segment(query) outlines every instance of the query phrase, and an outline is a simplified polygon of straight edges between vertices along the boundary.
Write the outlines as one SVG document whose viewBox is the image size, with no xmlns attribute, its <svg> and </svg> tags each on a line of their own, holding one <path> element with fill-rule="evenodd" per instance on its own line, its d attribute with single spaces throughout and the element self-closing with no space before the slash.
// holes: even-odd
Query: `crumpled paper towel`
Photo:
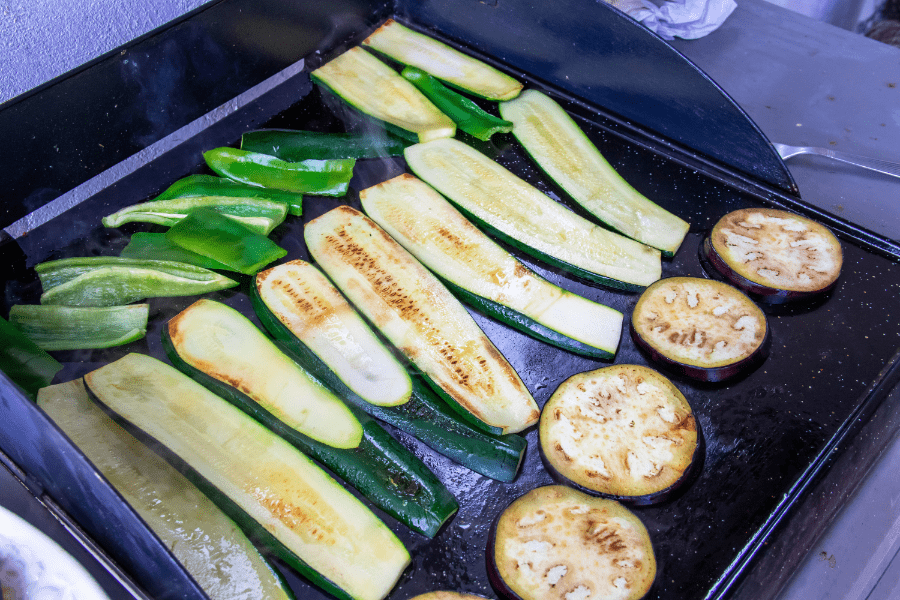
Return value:
<svg viewBox="0 0 900 600">
<path fill-rule="evenodd" d="M 705 36 L 719 27 L 733 11 L 737 5 L 734 0 L 681 0 L 665 1 L 659 6 L 647 0 L 604 0 L 610 4 L 621 10 L 666 40 L 671 40 L 675 37 L 686 39 L 695 39 Z"/>
</svg>

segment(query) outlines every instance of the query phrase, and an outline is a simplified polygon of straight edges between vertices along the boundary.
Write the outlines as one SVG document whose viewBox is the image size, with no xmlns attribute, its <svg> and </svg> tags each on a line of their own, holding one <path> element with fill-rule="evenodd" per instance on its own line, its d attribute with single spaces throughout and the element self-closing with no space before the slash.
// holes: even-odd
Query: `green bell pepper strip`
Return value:
<svg viewBox="0 0 900 600">
<path fill-rule="evenodd" d="M 332 133 L 277 129 L 250 131 L 242 135 L 240 149 L 274 156 L 285 161 L 301 161 L 311 159 L 348 159 L 377 158 L 387 156 L 402 156 L 404 148 L 411 143 L 396 137 L 388 135 L 380 137 L 356 134 Z"/>
<path fill-rule="evenodd" d="M 248 275 L 255 274 L 264 266 L 286 255 L 287 251 L 267 238 L 252 231 L 236 222 L 208 209 L 197 209 L 169 230 L 165 235 L 169 241 L 191 251 L 213 259 L 225 265 L 230 269 Z"/>
<path fill-rule="evenodd" d="M 487 141 L 494 133 L 507 133 L 513 130 L 513 123 L 494 116 L 480 108 L 474 101 L 461 95 L 444 85 L 437 79 L 420 69 L 407 65 L 400 74 L 417 88 L 436 106 L 456 123 L 458 128 L 482 141 Z"/>
<path fill-rule="evenodd" d="M 283 203 L 287 205 L 289 214 L 296 216 L 302 215 L 302 194 L 281 190 L 250 185 L 217 176 L 197 174 L 185 177 L 175 182 L 153 201 L 202 196 L 224 196 L 244 198 L 255 198 Z"/>
<path fill-rule="evenodd" d="M 146 202 L 124 208 L 102 219 L 103 225 L 107 227 L 117 227 L 130 222 L 144 222 L 167 226 L 172 226 L 196 208 L 210 208 L 226 216 L 263 235 L 267 235 L 278 225 L 284 221 L 288 210 L 285 204 L 264 199 L 221 196 L 198 196 Z"/>
<path fill-rule="evenodd" d="M 33 398 L 39 389 L 48 385 L 52 382 L 54 376 L 63 368 L 61 364 L 38 346 L 11 323 L 0 317 L 0 369 L 11 379 Z"/>
<path fill-rule="evenodd" d="M 187 250 L 168 240 L 164 233 L 137 232 L 132 235 L 128 244 L 119 255 L 123 257 L 139 259 L 164 260 L 186 263 L 209 269 L 230 270 L 228 266 L 208 257 Z"/>
<path fill-rule="evenodd" d="M 299 162 L 285 161 L 269 155 L 226 147 L 222 147 L 204 152 L 204 158 L 208 166 L 219 175 L 242 183 L 300 193 L 339 197 L 346 195 L 355 165 L 355 159 L 307 160 Z"/>
<path fill-rule="evenodd" d="M 11 322 L 30 339 L 44 350 L 100 349 L 122 345 L 143 338 L 146 333 L 149 310 L 148 303 L 122 306 L 100 307 L 81 307 L 50 305 L 16 305 L 11 308 L 9 317 Z"/>
<path fill-rule="evenodd" d="M 40 304 L 54 304 L 74 306 L 114 306 L 126 304 L 147 298 L 195 295 L 237 286 L 236 281 L 207 269 L 188 264 L 170 261 L 135 259 L 119 257 L 100 256 L 64 259 L 42 263 L 35 267 L 44 289 Z"/>
</svg>

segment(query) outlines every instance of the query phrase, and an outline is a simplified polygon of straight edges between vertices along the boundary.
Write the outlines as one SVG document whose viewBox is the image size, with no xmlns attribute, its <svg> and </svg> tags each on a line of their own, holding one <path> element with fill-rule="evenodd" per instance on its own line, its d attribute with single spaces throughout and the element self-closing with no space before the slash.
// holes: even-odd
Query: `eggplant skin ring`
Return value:
<svg viewBox="0 0 900 600">
<path fill-rule="evenodd" d="M 707 279 L 688 277 L 673 277 L 660 280 L 647 288 L 638 300 L 632 314 L 631 335 L 636 344 L 648 353 L 652 359 L 686 376 L 706 382 L 719 382 L 750 370 L 759 365 L 766 357 L 769 344 L 769 326 L 764 314 L 749 297 L 736 288 L 722 282 Z"/>
<path fill-rule="evenodd" d="M 756 298 L 770 304 L 804 300 L 830 290 L 838 280 L 842 266 L 842 251 L 840 243 L 831 231 L 819 223 L 789 212 L 771 209 L 755 208 L 735 211 L 727 214 L 718 221 L 700 248 L 701 259 L 719 276 Z"/>
<path fill-rule="evenodd" d="M 616 501 L 590 496 L 567 486 L 554 485 L 534 489 L 515 500 L 500 514 L 491 531 L 486 555 L 489 578 L 494 589 L 501 597 L 514 600 L 638 600 L 647 594 L 655 580 L 657 568 L 651 540 L 645 527 L 637 516 Z"/>
</svg>

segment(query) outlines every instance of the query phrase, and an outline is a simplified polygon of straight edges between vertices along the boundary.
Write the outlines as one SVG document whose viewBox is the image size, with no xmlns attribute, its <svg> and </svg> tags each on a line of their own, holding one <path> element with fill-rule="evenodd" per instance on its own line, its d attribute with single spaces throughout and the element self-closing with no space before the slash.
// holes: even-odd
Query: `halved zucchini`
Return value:
<svg viewBox="0 0 900 600">
<path fill-rule="evenodd" d="M 536 423 L 539 415 L 536 403 L 516 372 L 477 325 L 465 309 L 439 281 L 394 240 L 363 214 L 347 206 L 340 206 L 306 224 L 305 237 L 309 252 L 335 283 L 371 322 L 424 374 L 437 391 L 465 416 L 497 433 L 518 432 Z"/>
<path fill-rule="evenodd" d="M 523 86 L 520 82 L 477 59 L 462 53 L 428 36 L 414 31 L 391 19 L 389 19 L 362 42 L 363 44 L 402 63 L 416 67 L 452 85 L 484 98 L 495 100 L 508 100 L 518 95 Z"/>
<path fill-rule="evenodd" d="M 433 105 L 418 89 L 381 61 L 361 48 L 355 46 L 312 72 L 311 77 L 328 88 L 360 112 L 416 134 L 421 141 L 453 136 L 457 130 L 454 122 Z"/>
<path fill-rule="evenodd" d="M 354 340 L 367 349 L 364 355 L 377 356 L 383 352 L 395 359 L 349 304 L 325 277 L 313 266 L 298 260 L 281 265 L 261 274 L 251 290 L 251 299 L 257 315 L 264 326 L 278 342 L 281 349 L 351 405 L 415 437 L 436 451 L 466 467 L 488 477 L 506 482 L 514 480 L 526 446 L 525 439 L 515 435 L 496 436 L 482 431 L 463 420 L 432 392 L 421 376 L 412 378 L 411 390 L 398 397 L 406 398 L 402 404 L 383 406 L 369 401 L 377 398 L 367 392 L 365 400 L 347 385 L 350 381 L 369 380 L 369 375 L 340 375 L 341 367 L 329 367 L 340 361 L 333 351 L 321 350 L 323 342 L 334 342 L 344 350 L 351 331 Z M 358 361 L 365 367 L 361 370 L 382 381 L 382 373 L 372 373 L 367 360 Z M 384 385 L 396 391 L 406 387 L 390 379 Z M 375 393 L 378 398 L 399 398 L 393 394 Z M 384 359 L 375 358 L 373 364 L 382 364 Z M 328 335 L 327 331 L 336 331 L 340 335 Z M 310 335 L 314 331 L 321 331 L 323 335 Z M 361 333 L 360 322 L 368 333 Z M 403 370 L 404 377 L 409 380 L 407 372 Z"/>
<path fill-rule="evenodd" d="M 325 591 L 341 599 L 380 600 L 390 592 L 411 560 L 402 543 L 371 511 L 299 451 L 255 420 L 175 369 L 146 355 L 130 354 L 85 376 L 85 382 L 95 397 L 121 420 L 166 448 L 168 457 L 183 466 L 186 475 L 250 535 L 271 548 L 282 560 Z"/>
<path fill-rule="evenodd" d="M 324 465 L 380 508 L 421 534 L 432 537 L 458 509 L 457 501 L 424 463 L 398 442 L 365 413 L 348 408 L 323 385 L 284 354 L 245 317 L 230 307 L 202 299 L 172 319 L 164 333 L 164 345 L 171 361 L 179 369 L 220 396 L 246 411 L 276 433 Z M 327 432 L 332 435 L 325 439 L 310 439 L 309 430 L 317 434 Z"/>
<path fill-rule="evenodd" d="M 613 229 L 633 239 L 662 251 L 669 257 L 676 252 L 688 231 L 690 224 L 651 201 L 637 191 L 616 172 L 581 129 L 559 104 L 538 90 L 527 90 L 515 99 L 500 104 L 500 112 L 503 118 L 514 123 L 513 134 L 542 170 L 585 209 Z"/>
<path fill-rule="evenodd" d="M 511 503 L 499 516 L 488 543 L 488 566 L 491 583 L 500 596 L 517 600 L 578 600 L 599 599 L 638 600 L 650 590 L 656 575 L 656 562 L 649 534 L 638 517 L 615 501 L 590 496 L 566 486 L 547 486 L 532 490 Z"/>
<path fill-rule="evenodd" d="M 539 429 L 541 451 L 550 471 L 583 490 L 633 504 L 647 504 L 664 500 L 686 482 L 702 446 L 698 424 L 685 397 L 667 378 L 645 366 L 620 364 L 574 375 L 560 385 L 543 408 Z"/>
<path fill-rule="evenodd" d="M 596 357 L 610 358 L 615 355 L 621 334 L 623 316 L 620 312 L 562 289 L 539 277 L 474 226 L 431 187 L 411 175 L 405 174 L 359 192 L 366 213 L 420 261 L 442 279 L 464 302 L 534 337 L 571 351 Z"/>
<path fill-rule="evenodd" d="M 819 223 L 789 212 L 772 209 L 753 208 L 735 211 L 725 215 L 715 225 L 701 247 L 701 256 L 733 285 L 770 303 L 807 299 L 831 289 L 839 277 L 842 265 L 842 253 L 840 243 L 830 231 Z"/>
<path fill-rule="evenodd" d="M 410 169 L 455 204 L 469 218 L 501 239 L 538 258 L 581 277 L 609 286 L 631 290 L 638 290 L 659 279 L 662 270 L 659 251 L 593 224 L 564 207 L 484 155 L 463 143 L 452 139 L 442 139 L 409 147 L 404 152 Z"/>
<path fill-rule="evenodd" d="M 90 400 L 81 379 L 43 388 L 38 392 L 37 403 L 107 479 L 171 551 L 210 598 L 225 600 L 257 598 L 286 599 L 295 597 L 282 578 L 260 554 L 234 522 L 177 470 L 120 426 Z"/>
<path fill-rule="evenodd" d="M 688 277 L 673 277 L 662 280 L 651 286 L 641 295 L 632 313 L 631 334 L 636 344 L 646 350 L 652 358 L 688 376 L 705 381 L 721 381 L 757 366 L 766 357 L 769 329 L 765 315 L 748 297 L 734 287 L 718 281 Z"/>
</svg>

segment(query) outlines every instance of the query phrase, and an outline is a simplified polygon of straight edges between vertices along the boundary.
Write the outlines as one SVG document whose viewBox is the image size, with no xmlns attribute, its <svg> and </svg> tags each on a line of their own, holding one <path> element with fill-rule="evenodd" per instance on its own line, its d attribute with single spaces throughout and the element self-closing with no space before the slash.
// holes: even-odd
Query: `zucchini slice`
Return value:
<svg viewBox="0 0 900 600">
<path fill-rule="evenodd" d="M 620 312 L 562 289 L 539 277 L 474 226 L 430 186 L 410 175 L 405 174 L 359 192 L 363 207 L 368 215 L 421 262 L 445 282 L 463 301 L 527 334 L 567 350 L 600 358 L 611 358 L 615 355 L 621 335 L 623 316 Z"/>
<path fill-rule="evenodd" d="M 301 260 L 294 260 L 277 266 L 258 274 L 255 281 L 254 292 L 270 315 L 275 318 L 326 364 L 346 388 L 366 402 L 379 406 L 394 406 L 407 403 L 412 391 L 412 381 L 404 367 L 379 340 L 359 315 L 316 267 Z"/>
<path fill-rule="evenodd" d="M 564 207 L 476 150 L 459 141 L 446 139 L 411 146 L 404 151 L 407 163 L 414 173 L 446 197 L 478 225 L 508 243 L 546 262 L 586 279 L 609 286 L 638 291 L 661 277 L 661 261 L 659 251 L 593 224 Z"/>
<path fill-rule="evenodd" d="M 89 399 L 82 379 L 43 388 L 38 392 L 37 403 L 107 479 L 164 543 L 210 598 L 236 600 L 253 597 L 285 600 L 295 597 L 282 578 L 260 554 L 234 522 L 177 470 L 120 426 Z"/>
<path fill-rule="evenodd" d="M 241 314 L 222 304 L 201 300 L 171 320 L 164 334 L 164 345 L 173 365 L 215 393 L 242 409 L 301 450 L 323 464 L 380 508 L 421 534 L 432 537 L 458 509 L 457 501 L 431 471 L 404 446 L 395 440 L 365 413 L 348 408 L 323 385 L 285 355 Z M 307 432 L 311 429 L 316 433 L 332 429 L 340 444 L 334 448 L 334 440 L 313 439 Z M 352 446 L 342 443 L 348 437 L 344 431 L 353 432 Z"/>
<path fill-rule="evenodd" d="M 701 257 L 732 284 L 746 292 L 772 304 L 795 300 L 805 300 L 831 289 L 838 279 L 842 266 L 842 253 L 840 242 L 827 228 L 816 222 L 792 213 L 773 209 L 753 208 L 730 212 L 718 221 L 701 247 Z"/>
<path fill-rule="evenodd" d="M 508 100 L 517 96 L 523 86 L 520 82 L 477 59 L 458 51 L 435 39 L 412 30 L 393 20 L 389 19 L 364 40 L 363 44 L 402 63 L 416 67 L 452 85 L 484 98 L 494 100 Z"/>
<path fill-rule="evenodd" d="M 144 355 L 130 354 L 84 376 L 89 391 L 120 420 L 166 448 L 173 459 L 185 468 L 185 474 L 251 536 L 271 548 L 279 558 L 319 587 L 340 599 L 381 600 L 391 591 L 411 559 L 400 540 L 369 509 L 298 450 L 252 418 L 169 365 Z"/>
<path fill-rule="evenodd" d="M 718 281 L 688 277 L 673 277 L 662 280 L 651 286 L 641 295 L 632 313 L 631 333 L 635 343 L 649 353 L 653 359 L 685 375 L 704 381 L 718 382 L 754 368 L 765 358 L 768 349 L 769 329 L 765 315 L 748 297 L 734 287 Z"/>
<path fill-rule="evenodd" d="M 416 134 L 421 141 L 454 136 L 456 131 L 455 123 L 432 104 L 418 89 L 373 55 L 358 47 L 354 47 L 310 73 L 313 80 L 324 85 L 357 110 L 365 114 Z"/>
<path fill-rule="evenodd" d="M 668 498 L 687 481 L 701 449 L 698 424 L 685 397 L 667 378 L 645 366 L 620 364 L 574 375 L 562 383 L 544 406 L 539 428 L 540 446 L 543 458 L 552 473 L 583 490 L 633 504 L 651 504 Z"/>
<path fill-rule="evenodd" d="M 645 527 L 637 516 L 615 501 L 590 496 L 566 486 L 546 486 L 532 490 L 514 501 L 501 513 L 492 531 L 488 544 L 488 569 L 492 586 L 503 597 L 519 600 L 560 600 L 593 599 L 638 600 L 648 593 L 656 577 L 656 562 L 651 540 Z"/>
<path fill-rule="evenodd" d="M 660 250 L 668 256 L 674 255 L 690 228 L 687 222 L 654 203 L 638 192 L 618 174 L 564 109 L 551 98 L 536 90 L 527 90 L 514 100 L 502 103 L 499 108 L 503 118 L 514 123 L 513 134 L 542 170 L 585 209 L 613 229 L 633 239 Z"/>
<path fill-rule="evenodd" d="M 477 325 L 465 309 L 439 281 L 394 240 L 363 214 L 347 206 L 340 206 L 311 221 L 305 228 L 305 239 L 310 253 L 335 283 L 360 310 L 426 377 L 438 393 L 474 423 L 482 423 L 493 433 L 512 433 L 520 431 L 536 423 L 539 413 L 536 403 L 516 372 Z"/>
<path fill-rule="evenodd" d="M 351 336 L 373 359 L 373 364 L 382 364 L 381 353 L 387 353 L 391 362 L 396 360 L 344 298 L 315 267 L 298 260 L 281 265 L 259 275 L 250 293 L 256 314 L 282 350 L 351 405 L 415 437 L 436 451 L 466 467 L 488 477 L 506 482 L 514 480 L 526 446 L 525 439 L 515 435 L 496 436 L 471 426 L 434 395 L 421 376 L 412 377 L 411 391 L 405 392 L 403 403 L 390 406 L 376 404 L 371 393 L 364 398 L 348 386 L 352 381 L 369 380 L 369 376 L 339 375 L 348 365 L 341 366 L 343 353 Z M 368 360 L 355 360 L 365 366 L 364 371 L 381 383 L 384 373 L 379 369 L 372 374 Z M 390 377 L 383 385 L 398 390 L 405 387 Z M 325 342 L 333 343 L 339 352 L 325 348 Z M 396 395 L 374 392 L 382 399 Z M 404 368 L 402 372 L 406 382 L 410 379 Z M 386 363 L 388 372 L 395 368 Z M 367 333 L 359 329 L 361 323 Z M 382 346 L 377 351 L 374 344 Z"/>
</svg>

